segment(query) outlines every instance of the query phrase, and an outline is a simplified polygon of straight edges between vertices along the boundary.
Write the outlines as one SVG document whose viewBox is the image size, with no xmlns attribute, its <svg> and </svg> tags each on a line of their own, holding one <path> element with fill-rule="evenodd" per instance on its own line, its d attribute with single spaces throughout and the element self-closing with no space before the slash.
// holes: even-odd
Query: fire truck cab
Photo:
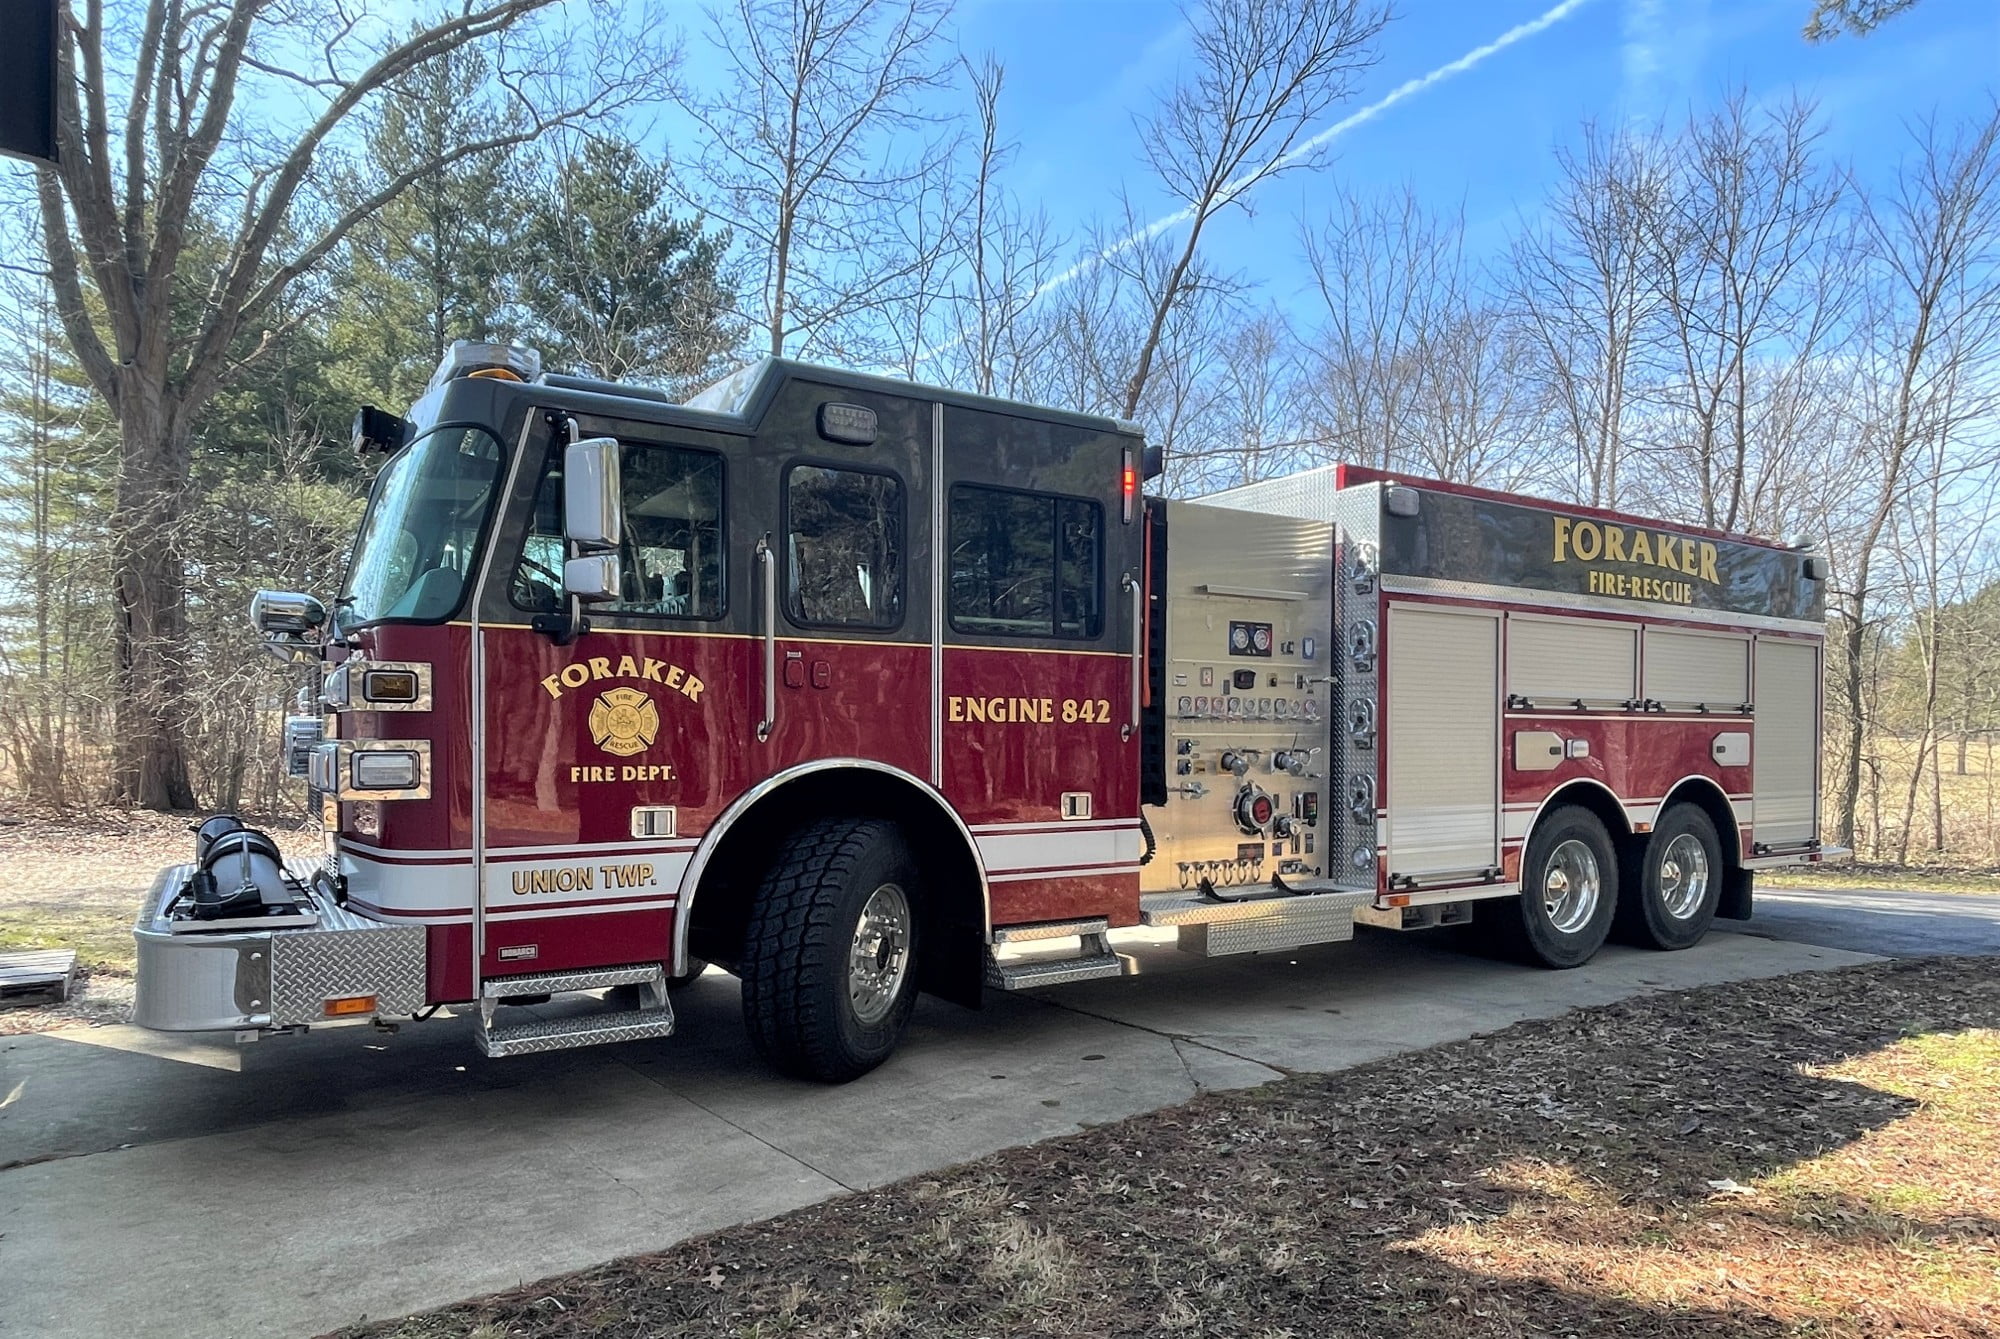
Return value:
<svg viewBox="0 0 2000 1339">
<path fill-rule="evenodd" d="M 356 447 L 386 451 L 338 598 L 260 594 L 252 619 L 303 682 L 287 745 L 322 814 L 324 857 L 285 865 L 269 839 L 223 817 L 202 828 L 194 863 L 163 871 L 140 916 L 137 1021 L 155 1028 L 257 1034 L 466 1009 L 491 1056 L 670 1034 L 672 988 L 712 963 L 742 979 L 744 1020 L 760 1052 L 785 1073 L 843 1081 L 887 1058 L 922 990 L 975 1007 L 983 993 L 1125 974 L 1119 931 L 1174 927 L 1181 949 L 1212 956 L 1349 939 L 1358 924 L 1405 930 L 1474 920 L 1513 953 L 1554 968 L 1586 962 L 1611 932 L 1663 949 L 1692 945 L 1716 915 L 1748 916 L 1754 868 L 1820 859 L 1818 773 L 1823 574 L 1817 556 L 1756 541 L 1342 466 L 1183 503 L 1141 496 L 1152 462 L 1135 425 L 767 358 L 681 404 L 645 389 L 545 373 L 530 350 L 461 343 L 407 415 L 361 412 Z M 605 993 L 581 1010 L 539 1004 Z"/>
</svg>

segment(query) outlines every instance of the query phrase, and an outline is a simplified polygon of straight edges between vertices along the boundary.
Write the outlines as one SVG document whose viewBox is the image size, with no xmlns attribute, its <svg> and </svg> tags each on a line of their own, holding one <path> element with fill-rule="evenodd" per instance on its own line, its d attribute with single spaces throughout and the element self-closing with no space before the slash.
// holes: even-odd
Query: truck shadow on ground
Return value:
<svg viewBox="0 0 2000 1339">
<path fill-rule="evenodd" d="M 1992 1038 L 1967 1030 L 2000 1028 L 2000 988 L 1986 963 L 1897 962 L 1627 1001 L 1345 1071 L 1222 1095 L 1035 1145 L 453 1309 L 351 1334 L 460 1336 L 483 1324 L 524 1339 L 633 1333 L 1249 1335 L 1615 1335 L 1990 1334 L 2000 1320 L 1990 1263 L 2000 1232 L 1993 1210 Z M 1968 1053 L 1983 1070 L 1953 1072 Z"/>
</svg>

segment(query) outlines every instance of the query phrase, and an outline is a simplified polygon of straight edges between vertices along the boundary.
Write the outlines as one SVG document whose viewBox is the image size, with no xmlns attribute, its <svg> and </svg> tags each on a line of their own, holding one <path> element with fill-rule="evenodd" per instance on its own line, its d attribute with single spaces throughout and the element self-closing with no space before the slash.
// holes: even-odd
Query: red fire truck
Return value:
<svg viewBox="0 0 2000 1339">
<path fill-rule="evenodd" d="M 897 1044 L 920 990 L 975 1007 L 983 993 L 1124 974 L 1118 932 L 1174 926 L 1181 949 L 1212 956 L 1350 939 L 1358 924 L 1400 930 L 1464 923 L 1532 963 L 1583 964 L 1611 934 L 1664 950 L 1693 945 L 1716 916 L 1748 917 L 1754 869 L 1831 858 L 1818 824 L 1823 560 L 1799 548 L 1361 468 L 1324 469 L 1187 502 L 1141 496 L 1157 464 L 1134 425 L 777 360 L 761 361 L 682 404 L 640 388 L 542 372 L 531 350 L 460 344 L 407 415 L 361 411 L 356 449 L 386 452 L 338 598 L 262 593 L 252 619 L 304 684 L 287 743 L 323 814 L 324 859 L 284 865 L 270 839 L 224 816 L 202 828 L 195 862 L 163 872 L 140 918 L 137 1020 L 154 1028 L 263 1034 L 344 1019 L 396 1020 L 450 1006 L 477 1014 L 479 1043 L 491 1056 L 670 1034 L 672 988 L 712 963 L 740 978 L 745 1022 L 761 1053 L 786 1073 L 842 1081 L 878 1065 Z M 533 1007 L 570 994 L 590 1008 Z"/>
</svg>

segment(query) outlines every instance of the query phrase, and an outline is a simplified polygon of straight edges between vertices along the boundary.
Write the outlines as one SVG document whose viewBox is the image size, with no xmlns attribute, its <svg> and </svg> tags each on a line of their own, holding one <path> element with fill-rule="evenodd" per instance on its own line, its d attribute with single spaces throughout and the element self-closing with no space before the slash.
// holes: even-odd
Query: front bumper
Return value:
<svg viewBox="0 0 2000 1339">
<path fill-rule="evenodd" d="M 175 931 L 171 910 L 194 866 L 181 864 L 160 872 L 133 928 L 137 949 L 135 1022 L 162 1031 L 231 1031 L 288 1027 L 330 1021 L 327 1001 L 375 995 L 374 1016 L 398 1017 L 415 1013 L 426 1005 L 426 935 L 423 926 L 385 924 L 347 911 L 310 885 L 311 864 L 291 868 L 307 885 L 318 924 L 282 930 Z"/>
</svg>

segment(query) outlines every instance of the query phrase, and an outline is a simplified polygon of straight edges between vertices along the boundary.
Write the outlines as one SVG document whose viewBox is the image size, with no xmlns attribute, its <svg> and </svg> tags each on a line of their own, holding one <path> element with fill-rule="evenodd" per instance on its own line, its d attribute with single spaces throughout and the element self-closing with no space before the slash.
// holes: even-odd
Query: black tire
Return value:
<svg viewBox="0 0 2000 1339">
<path fill-rule="evenodd" d="M 1666 951 L 1690 948 L 1705 936 L 1715 917 L 1726 870 L 1715 825 L 1706 812 L 1694 804 L 1673 804 L 1661 815 L 1638 857 L 1638 876 L 1621 900 L 1618 929 L 1622 941 Z"/>
<path fill-rule="evenodd" d="M 824 818 L 789 835 L 754 897 L 739 966 L 745 1023 L 758 1052 L 780 1073 L 832 1083 L 852 1080 L 884 1062 L 900 1041 L 915 1005 L 920 926 L 916 917 L 918 868 L 896 825 L 880 820 Z M 862 1005 L 855 996 L 869 984 L 851 962 L 864 909 L 880 894 L 894 911 L 890 890 L 903 901 L 902 943 L 885 938 L 876 958 L 883 995 Z"/>
<path fill-rule="evenodd" d="M 1609 933 L 1617 907 L 1619 875 L 1615 849 L 1602 822 L 1589 809 L 1563 805 L 1546 813 L 1531 834 L 1522 858 L 1522 891 L 1520 897 L 1494 906 L 1500 949 L 1524 961 L 1556 970 L 1582 966 L 1599 950 Z M 1596 887 L 1594 902 L 1579 896 L 1572 902 L 1567 888 L 1594 872 Z"/>
</svg>

